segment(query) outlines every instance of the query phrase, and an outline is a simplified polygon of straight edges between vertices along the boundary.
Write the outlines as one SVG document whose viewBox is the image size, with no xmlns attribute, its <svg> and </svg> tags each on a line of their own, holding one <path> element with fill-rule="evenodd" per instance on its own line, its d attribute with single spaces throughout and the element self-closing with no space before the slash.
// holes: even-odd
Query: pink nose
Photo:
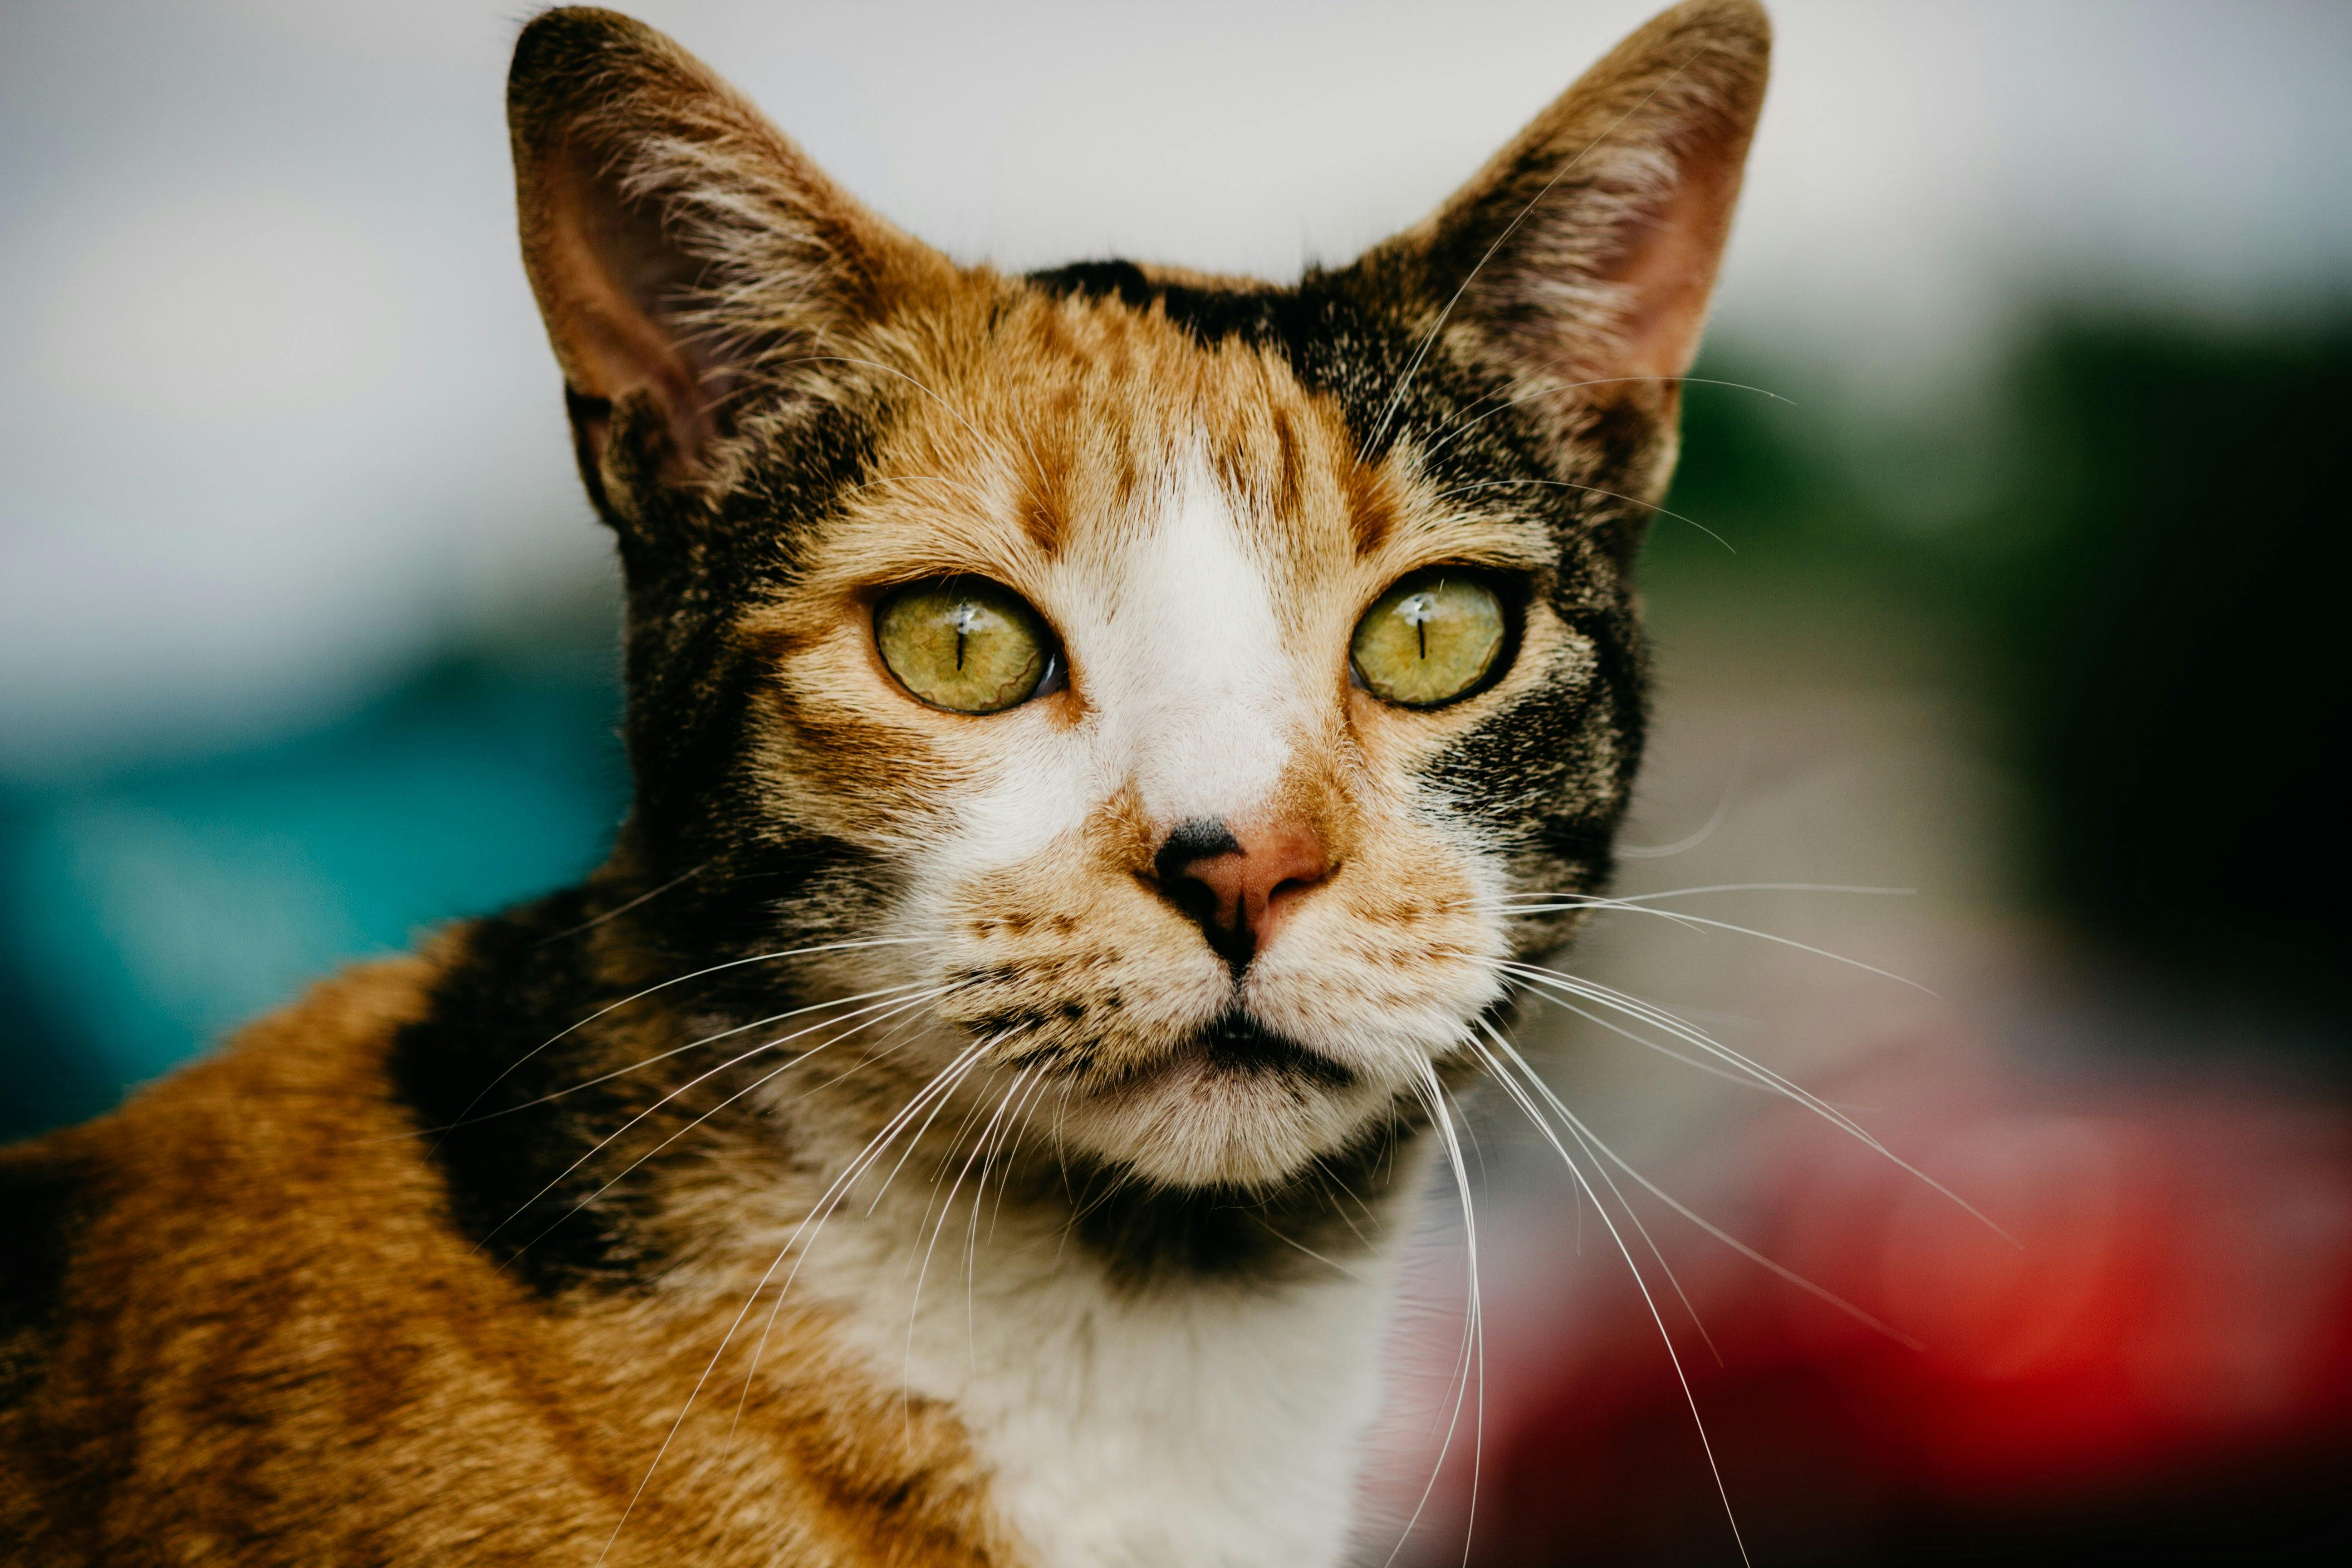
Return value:
<svg viewBox="0 0 2352 1568">
<path fill-rule="evenodd" d="M 1325 842 L 1314 826 L 1295 816 L 1276 816 L 1236 829 L 1221 819 L 1202 818 L 1184 823 L 1171 834 L 1155 857 L 1154 868 L 1164 894 L 1201 926 L 1209 942 L 1238 976 L 1300 896 L 1324 880 L 1330 872 Z"/>
</svg>

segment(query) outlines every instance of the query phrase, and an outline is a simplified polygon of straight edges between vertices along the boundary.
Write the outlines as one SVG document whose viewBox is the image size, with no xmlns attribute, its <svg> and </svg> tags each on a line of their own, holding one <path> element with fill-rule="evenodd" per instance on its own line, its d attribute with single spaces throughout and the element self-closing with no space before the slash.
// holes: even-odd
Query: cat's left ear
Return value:
<svg viewBox="0 0 2352 1568">
<path fill-rule="evenodd" d="M 817 396 L 846 379 L 864 328 L 887 318 L 898 302 L 951 272 L 950 263 L 853 200 L 718 76 L 658 31 L 614 12 L 572 6 L 543 13 L 521 31 L 509 75 L 508 101 L 524 261 L 563 374 L 584 480 L 609 521 L 626 523 L 647 488 L 706 479 L 714 449 L 746 407 Z"/>
<path fill-rule="evenodd" d="M 1522 402 L 1559 437 L 1583 426 L 1594 407 L 1628 405 L 1669 416 L 1676 405 L 1677 382 L 1694 359 L 1769 74 L 1769 21 L 1755 0 L 1687 0 L 1637 30 L 1592 68 L 1428 219 L 1363 258 L 1360 268 L 1417 300 L 1431 331 L 1519 383 Z"/>
</svg>

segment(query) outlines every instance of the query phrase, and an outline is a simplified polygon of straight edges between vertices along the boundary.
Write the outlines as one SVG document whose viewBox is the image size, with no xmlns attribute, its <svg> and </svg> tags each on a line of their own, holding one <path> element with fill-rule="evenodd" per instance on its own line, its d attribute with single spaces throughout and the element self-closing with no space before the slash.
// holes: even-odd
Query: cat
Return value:
<svg viewBox="0 0 2352 1568">
<path fill-rule="evenodd" d="M 621 557 L 632 807 L 606 864 L 579 887 L 434 934 L 415 953 L 348 970 L 105 1118 L 0 1154 L 0 1559 L 26 1563 L 1334 1564 L 1349 1551 L 1356 1446 L 1375 1411 L 1389 1285 L 1415 1194 L 1454 1141 L 1454 1093 L 1516 1065 L 1504 1033 L 1521 963 L 1559 947 L 1601 888 L 1643 744 L 1645 660 L 1629 568 L 1675 462 L 1679 386 L 1695 353 L 1768 72 L 1768 23 L 1752 0 L 1688 0 L 1626 38 L 1424 222 L 1293 287 L 1110 260 L 1018 276 L 955 264 L 856 203 L 707 68 L 661 35 L 614 13 L 559 8 L 522 28 L 509 83 L 523 258 L 561 367 L 581 475 Z"/>
</svg>

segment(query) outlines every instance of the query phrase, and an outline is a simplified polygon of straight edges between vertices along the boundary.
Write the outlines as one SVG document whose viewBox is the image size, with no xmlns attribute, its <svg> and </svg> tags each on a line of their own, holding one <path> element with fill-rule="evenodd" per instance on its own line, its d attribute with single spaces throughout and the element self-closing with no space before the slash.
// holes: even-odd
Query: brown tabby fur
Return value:
<svg viewBox="0 0 2352 1568">
<path fill-rule="evenodd" d="M 1270 579 L 1286 640 L 1341 647 L 1368 598 L 1416 566 L 1469 561 L 1532 584 L 1518 663 L 1473 702 L 1431 713 L 1378 708 L 1334 660 L 1328 713 L 1276 794 L 1348 869 L 1318 897 L 1359 939 L 1333 984 L 1385 1005 L 1467 991 L 1498 958 L 1437 837 L 1393 781 L 1443 772 L 1523 886 L 1598 889 L 1641 744 L 1641 656 L 1624 565 L 1673 464 L 1675 412 L 1762 88 L 1766 25 L 1748 0 L 1691 0 L 1622 45 L 1437 215 L 1341 273 L 1311 278 L 1374 336 L 1360 373 L 1317 389 L 1267 340 L 1180 320 L 1275 291 L 1174 268 L 1127 269 L 1152 300 L 957 268 L 855 204 L 680 49 L 622 17 L 557 12 L 525 35 L 559 57 L 519 74 L 511 103 L 524 243 L 571 392 L 583 473 L 628 567 L 635 812 L 608 866 L 587 884 L 340 976 L 103 1120 L 1 1154 L 0 1378 L 0 1563 L 34 1565 L 259 1563 L 1010 1564 L 1024 1561 L 958 1415 L 888 1385 L 845 1348 L 840 1306 L 805 1291 L 710 1363 L 793 1217 L 812 1211 L 840 1139 L 854 1147 L 906 1098 L 897 1062 L 819 1109 L 764 1119 L 700 1089 L 616 1151 L 650 1159 L 692 1117 L 701 1137 L 610 1192 L 561 1189 L 540 1257 L 483 1233 L 460 1188 L 512 1148 L 552 1169 L 639 1102 L 613 1090 L 541 1114 L 530 1094 L 668 1050 L 709 1026 L 683 1002 L 570 1030 L 611 999 L 726 955 L 855 933 L 883 898 L 868 870 L 955 793 L 991 731 L 934 710 L 856 700 L 886 684 L 869 630 L 873 585 L 965 570 L 1015 588 L 1115 546 L 1138 498 L 1167 486 L 1171 454 L 1202 453 Z M 1050 857 L 967 889 L 941 945 L 963 972 L 938 1017 L 1078 1077 L 1161 1050 L 1182 1020 L 1079 1026 L 1090 1007 L 1146 1011 L 1116 986 L 1188 963 L 1223 985 L 1223 964 L 1152 889 L 1153 851 L 1169 828 L 1113 791 Z M 702 315 L 660 322 L 584 257 L 631 254 L 577 189 L 626 163 L 626 197 L 647 207 L 694 264 Z M 1420 1131 L 1379 1089 L 1318 1135 L 1367 1162 Z M 713 1017 L 869 984 L 847 958 L 708 1003 Z M 495 1121 L 456 1134 L 499 1061 L 561 1028 L 567 1051 L 508 1083 Z M 751 516 L 796 520 L 790 539 L 728 535 L 724 502 L 756 490 Z M 1396 423 L 1380 413 L 1414 342 L 1435 346 Z M 1121 1220 L 1139 1235 L 1212 1186 L 1215 1172 Z M 1626 226 L 1665 236 L 1613 272 L 1609 236 Z M 1540 205 L 1568 153 L 1587 163 L 1562 213 Z M 1520 957 L 1564 936 L 1566 918 L 1513 929 Z M 1683 130 L 1697 155 L 1633 135 L 1645 114 Z M 1077 1229 L 1041 1176 L 1014 1199 Z M 1084 670 L 1039 707 L 1078 721 Z M 684 1388 L 715 1390 L 665 1443 Z M 1172 1242 L 1135 1265 L 1164 1288 Z"/>
<path fill-rule="evenodd" d="M 463 1562 L 485 1565 L 593 1562 L 645 1472 L 646 1459 L 740 1300 L 720 1293 L 585 1298 L 553 1311 L 450 1228 L 407 1114 L 387 1093 L 383 1057 L 396 1026 L 419 1015 L 425 988 L 452 944 L 445 938 L 422 953 L 352 970 L 103 1121 L 0 1156 L 0 1161 L 84 1163 L 92 1175 L 58 1314 L 66 1321 L 34 1402 L 0 1416 L 0 1561 L 46 1565 Z M 719 1399 L 678 1434 L 660 1489 L 647 1492 L 607 1563 L 982 1564 L 1014 1561 L 989 1521 L 984 1489 L 950 1416 L 899 1402 L 828 1353 L 823 1314 L 799 1307 L 782 1317 L 762 1363 L 762 1389 L 730 1431 L 734 1401 Z"/>
</svg>

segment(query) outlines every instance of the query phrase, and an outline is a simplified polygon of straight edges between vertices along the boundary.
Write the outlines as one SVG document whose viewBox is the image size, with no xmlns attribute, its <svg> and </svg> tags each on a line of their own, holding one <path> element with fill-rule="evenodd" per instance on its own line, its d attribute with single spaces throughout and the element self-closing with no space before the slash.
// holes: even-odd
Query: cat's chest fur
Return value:
<svg viewBox="0 0 2352 1568">
<path fill-rule="evenodd" d="M 1349 1258 L 1345 1269 L 1314 1264 L 1279 1278 L 1120 1280 L 1064 1236 L 1008 1211 L 956 1212 L 929 1245 L 940 1213 L 894 1200 L 812 1251 L 801 1281 L 845 1312 L 840 1333 L 879 1381 L 951 1408 L 992 1479 L 992 1499 L 1037 1568 L 1307 1568 L 1343 1560 L 1361 1433 L 1376 1414 L 1381 1390 L 1379 1354 L 1392 1295 L 1395 1246 Z"/>
</svg>

